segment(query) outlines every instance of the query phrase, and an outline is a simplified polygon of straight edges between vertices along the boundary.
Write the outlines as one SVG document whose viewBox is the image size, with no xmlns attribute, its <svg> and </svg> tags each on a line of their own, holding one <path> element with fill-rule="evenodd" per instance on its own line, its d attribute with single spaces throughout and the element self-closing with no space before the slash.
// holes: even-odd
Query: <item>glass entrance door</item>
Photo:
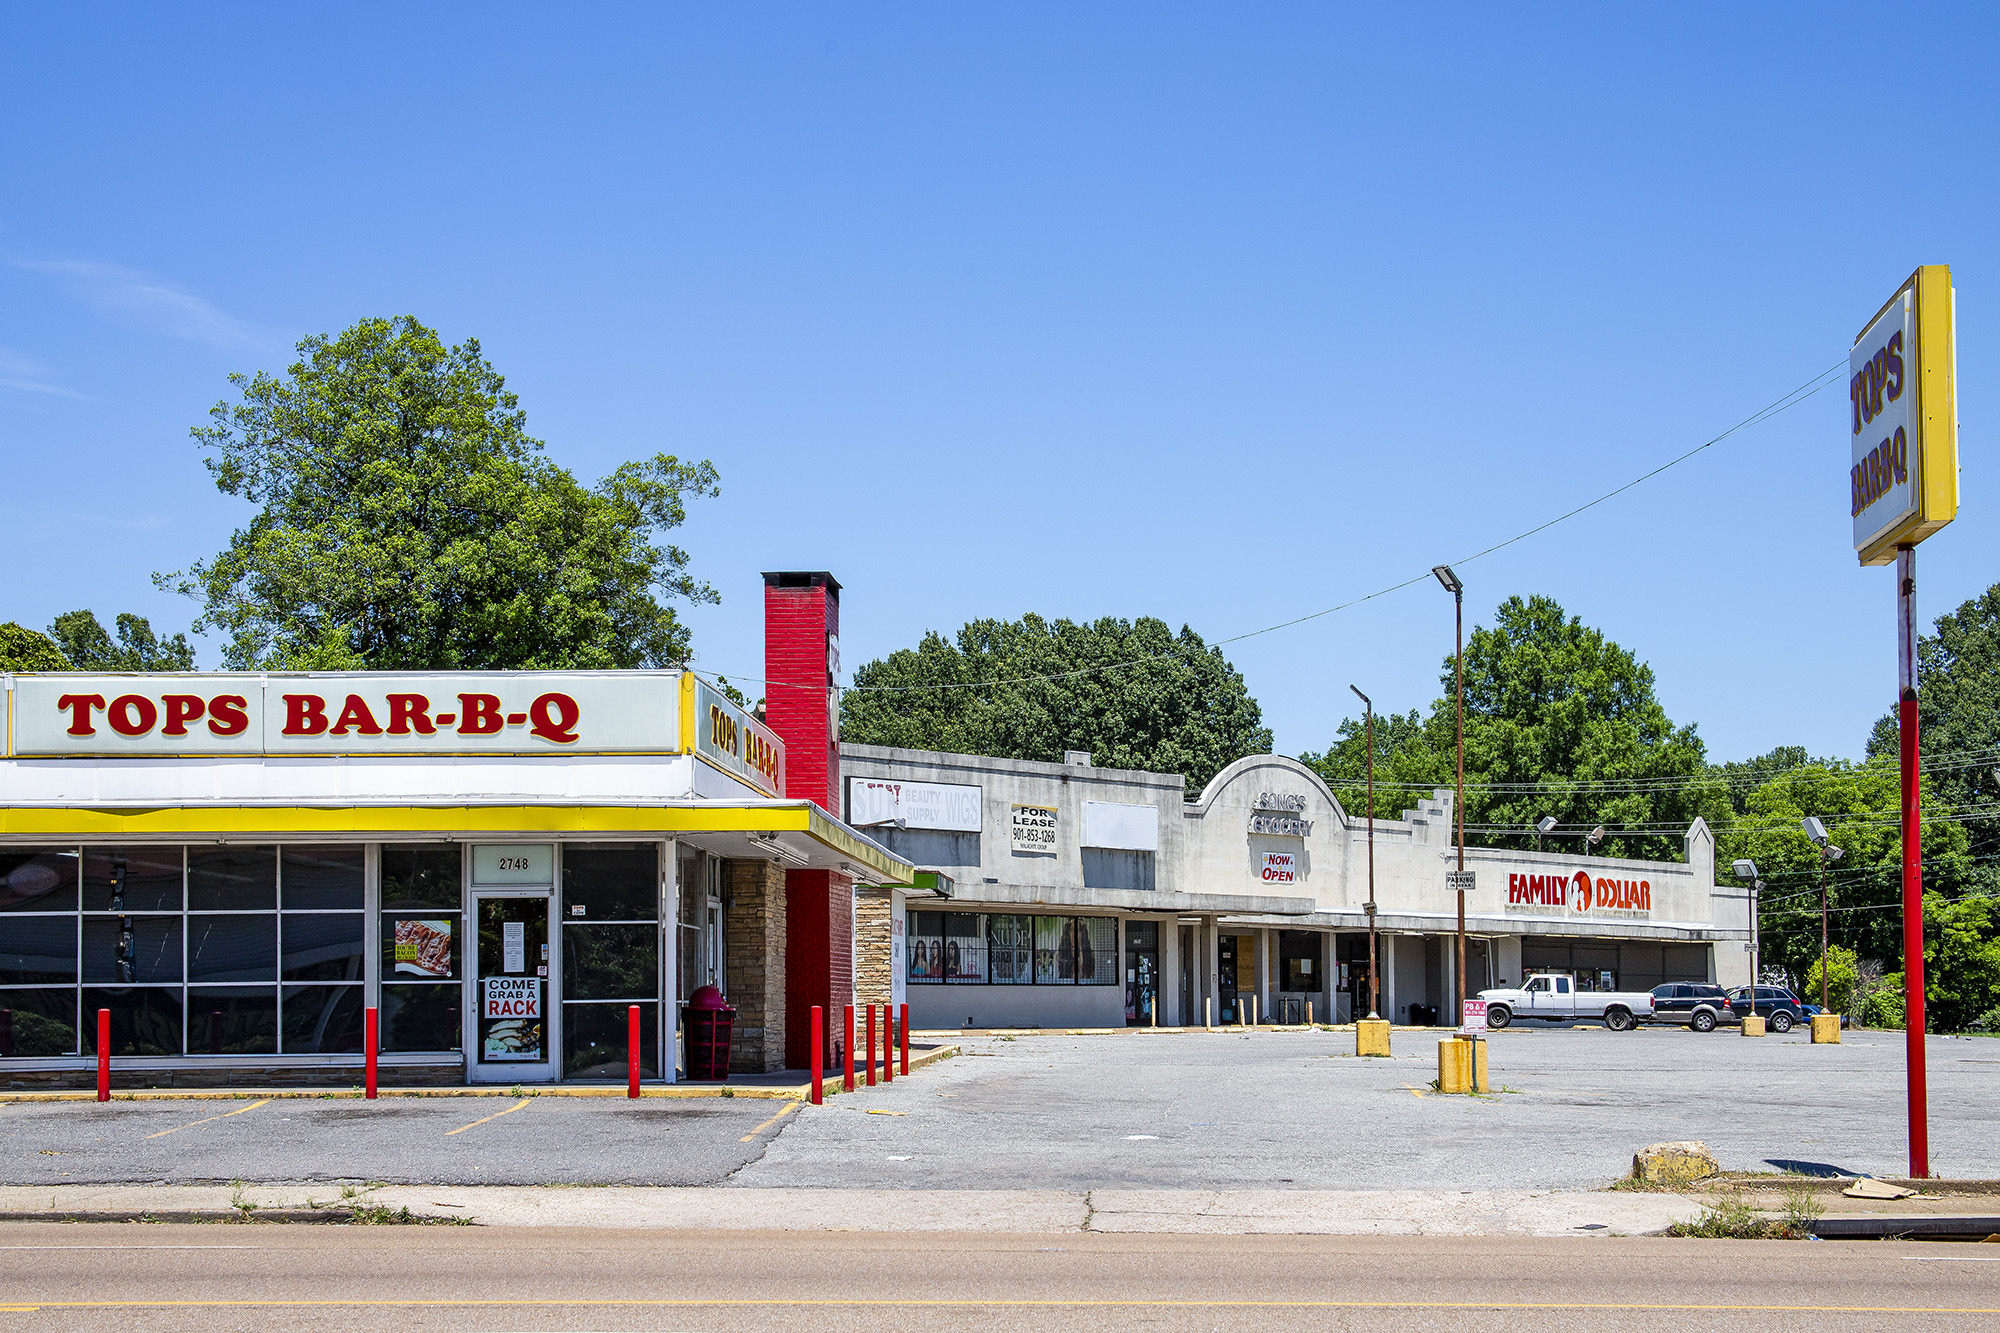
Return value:
<svg viewBox="0 0 2000 1333">
<path fill-rule="evenodd" d="M 475 1082 L 551 1082 L 557 1077 L 552 1027 L 550 938 L 552 898 L 548 895 L 474 894 L 476 965 L 471 999 L 474 1010 L 468 1054 L 468 1079 Z"/>
</svg>

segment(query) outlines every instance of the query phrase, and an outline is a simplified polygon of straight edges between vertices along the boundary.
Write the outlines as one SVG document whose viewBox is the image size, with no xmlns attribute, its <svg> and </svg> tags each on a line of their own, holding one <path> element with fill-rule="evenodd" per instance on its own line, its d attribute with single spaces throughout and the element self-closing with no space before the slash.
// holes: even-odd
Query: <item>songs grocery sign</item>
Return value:
<svg viewBox="0 0 2000 1333">
<path fill-rule="evenodd" d="M 9 753 L 16 755 L 534 753 L 679 752 L 678 677 L 663 673 L 494 673 L 470 674 L 281 674 L 21 675 L 14 680 Z"/>
</svg>

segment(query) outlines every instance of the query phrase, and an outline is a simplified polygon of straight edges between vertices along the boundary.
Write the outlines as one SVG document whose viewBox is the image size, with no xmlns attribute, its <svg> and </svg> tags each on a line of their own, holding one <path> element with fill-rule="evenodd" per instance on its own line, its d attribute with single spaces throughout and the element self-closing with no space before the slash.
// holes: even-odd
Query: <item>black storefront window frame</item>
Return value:
<svg viewBox="0 0 2000 1333">
<path fill-rule="evenodd" d="M 1122 984 L 1122 917 L 1095 913 L 1071 914 L 1027 913 L 965 913 L 927 910 L 906 912 L 906 983 L 914 985 L 968 985 L 1115 986 Z M 1063 978 L 1059 962 L 1053 970 L 1059 975 L 1037 976 L 1037 921 L 1060 921 L 1052 948 L 1058 952 L 1068 949 L 1070 975 Z M 969 916 L 977 920 L 976 938 L 980 945 L 979 976 L 970 975 L 963 941 L 974 937 L 950 932 L 948 918 Z M 993 943 L 993 918 L 1028 921 L 1027 940 L 1000 946 Z M 1088 939 L 1086 922 L 1109 922 L 1111 938 L 1109 946 Z M 997 975 L 998 959 L 1005 958 L 1014 963 L 1016 954 L 1026 954 L 1026 966 L 1008 969 L 1022 974 L 1003 978 Z M 919 932 L 919 918 L 937 917 L 935 934 Z M 1092 974 L 1085 978 L 1081 964 L 1086 955 L 1093 960 Z M 961 944 L 955 967 L 949 945 L 955 941 Z"/>
<path fill-rule="evenodd" d="M 79 843 L 10 848 L 11 853 L 71 858 L 76 893 L 69 911 L 0 913 L 0 921 L 66 920 L 72 924 L 72 975 L 69 981 L 0 984 L 0 993 L 66 997 L 72 1031 L 66 1051 L 40 1049 L 28 1054 L 0 1055 L 0 1060 L 94 1058 L 97 1007 L 113 1009 L 114 1055 L 159 1058 L 226 1059 L 359 1054 L 358 1019 L 317 1026 L 332 1029 L 315 1050 L 285 1050 L 285 997 L 326 1012 L 356 1013 L 366 1006 L 370 848 L 364 843 L 273 839 L 267 841 Z M 340 937 L 361 941 L 344 978 L 317 980 L 285 977 L 285 923 L 301 917 L 341 918 L 360 928 L 340 931 Z M 271 882 L 270 906 L 214 907 L 194 890 L 195 860 L 206 852 L 213 861 L 218 846 L 250 853 L 239 859 L 261 874 L 260 860 L 268 859 Z M 240 918 L 268 925 L 268 967 L 243 975 L 196 974 L 197 935 Z M 92 885 L 101 887 L 105 864 L 128 856 L 155 865 L 179 861 L 178 891 L 168 890 L 168 877 L 154 875 L 144 907 L 115 911 L 90 897 Z M 117 955 L 126 927 L 167 947 L 150 959 L 150 976 L 125 980 L 117 963 L 96 967 L 88 950 L 93 942 Z M 297 912 L 288 908 L 284 892 L 286 855 L 313 852 L 322 884 L 316 905 Z M 214 1014 L 220 1009 L 226 1051 L 216 1054 Z M 333 867 L 332 893 L 350 906 L 328 906 L 327 867 Z M 152 1036 L 135 1046 L 128 1034 L 141 1029 Z M 179 1016 L 170 1022 L 165 1010 L 176 1008 Z M 227 972 L 226 950 L 216 956 Z M 262 895 L 253 885 L 248 896 L 254 901 Z"/>
</svg>

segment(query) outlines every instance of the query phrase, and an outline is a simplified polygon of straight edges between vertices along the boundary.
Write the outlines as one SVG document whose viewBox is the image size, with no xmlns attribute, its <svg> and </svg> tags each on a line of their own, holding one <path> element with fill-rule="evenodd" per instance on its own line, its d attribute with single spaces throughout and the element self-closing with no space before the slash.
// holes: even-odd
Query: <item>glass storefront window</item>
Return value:
<svg viewBox="0 0 2000 1333">
<path fill-rule="evenodd" d="M 277 968 L 277 917 L 273 914 L 192 914 L 187 917 L 187 978 L 190 983 L 274 981 Z"/>
<path fill-rule="evenodd" d="M 427 984 L 385 984 L 381 986 L 380 1018 L 382 1050 L 397 1052 L 453 1052 L 461 1050 L 462 1011 L 461 988 L 457 985 Z"/>
<path fill-rule="evenodd" d="M 82 860 L 82 885 L 83 909 L 88 912 L 180 912 L 183 905 L 183 848 L 176 846 L 161 848 L 86 848 Z"/>
<path fill-rule="evenodd" d="M 277 990 L 273 987 L 191 987 L 187 990 L 188 1054 L 221 1055 L 275 1054 L 277 1050 L 278 1018 Z"/>
<path fill-rule="evenodd" d="M 277 856 L 276 847 L 230 846 L 191 848 L 187 863 L 187 903 L 189 911 L 275 911 L 277 904 Z"/>
<path fill-rule="evenodd" d="M 74 912 L 78 910 L 79 858 L 74 850 L 51 851 L 0 852 L 0 913 L 47 912 Z"/>
<path fill-rule="evenodd" d="M 632 1003 L 642 1006 L 641 1075 L 658 1077 L 661 976 L 659 910 L 661 869 L 657 844 L 637 844 L 567 844 L 562 851 L 562 882 L 558 916 L 562 929 L 564 1009 L 563 1076 L 571 1079 L 623 1078 L 627 1070 L 627 1010 Z M 704 903 L 710 858 L 683 854 L 676 870 L 683 876 L 681 902 Z M 699 957 L 699 930 L 681 932 L 683 966 Z M 689 919 L 697 923 L 706 919 L 702 913 Z"/>
<path fill-rule="evenodd" d="M 0 990 L 0 1058 L 78 1055 L 77 1032 L 77 992 L 72 986 L 64 988 Z"/>
<path fill-rule="evenodd" d="M 310 910 L 343 910 L 360 911 L 364 909 L 364 847 L 355 846 L 287 846 L 281 849 L 282 887 L 282 905 L 287 911 Z"/>
<path fill-rule="evenodd" d="M 906 917 L 907 962 L 906 980 L 915 984 L 1052 984 L 1119 985 L 1118 920 L 1113 917 L 1069 917 L 912 911 Z"/>
<path fill-rule="evenodd" d="M 995 914 L 986 918 L 990 980 L 992 984 L 1029 984 L 1032 980 L 1032 918 L 1024 915 Z"/>
<path fill-rule="evenodd" d="M 316 1054 L 359 1053 L 363 1050 L 365 997 L 362 985 L 293 985 L 282 989 L 283 1005 L 282 1051 L 286 1054 Z"/>
</svg>

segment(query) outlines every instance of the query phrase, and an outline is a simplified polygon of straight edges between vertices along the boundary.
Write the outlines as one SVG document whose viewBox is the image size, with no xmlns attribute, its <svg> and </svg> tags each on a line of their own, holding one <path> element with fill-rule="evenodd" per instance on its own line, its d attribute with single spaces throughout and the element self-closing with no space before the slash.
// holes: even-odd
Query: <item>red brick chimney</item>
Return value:
<svg viewBox="0 0 2000 1333">
<path fill-rule="evenodd" d="M 765 720 L 786 744 L 786 798 L 811 800 L 835 817 L 841 814 L 836 678 L 839 668 L 839 583 L 827 572 L 766 572 L 764 576 L 766 613 Z M 817 1036 L 829 1068 L 833 1065 L 833 1030 L 840 1024 L 843 1006 L 853 1001 L 853 879 L 834 870 L 794 869 L 786 871 L 786 1062 L 792 1069 L 807 1066 L 812 1048 L 810 1007 L 821 1005 L 826 1025 Z"/>
<path fill-rule="evenodd" d="M 766 613 L 765 722 L 786 742 L 786 797 L 811 799 L 829 813 L 840 813 L 837 698 L 833 684 L 839 668 L 839 583 L 827 572 L 766 572 L 764 576 Z"/>
</svg>

